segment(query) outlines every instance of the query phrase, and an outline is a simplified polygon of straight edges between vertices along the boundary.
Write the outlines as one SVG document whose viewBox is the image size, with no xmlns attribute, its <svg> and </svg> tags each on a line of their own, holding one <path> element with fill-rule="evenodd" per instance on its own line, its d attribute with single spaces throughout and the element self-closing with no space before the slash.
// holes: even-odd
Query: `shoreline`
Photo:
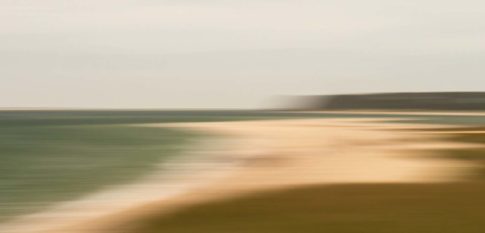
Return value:
<svg viewBox="0 0 485 233">
<path fill-rule="evenodd" d="M 72 232 L 79 233 L 120 232 L 136 225 L 137 221 L 155 216 L 166 215 L 189 206 L 212 201 L 238 197 L 253 193 L 311 185 L 325 185 L 367 183 L 434 183 L 460 181 L 464 173 L 474 166 L 469 163 L 420 156 L 426 149 L 462 147 L 467 145 L 439 142 L 436 135 L 424 135 L 416 140 L 415 136 L 418 132 L 406 131 L 406 129 L 429 127 L 439 127 L 435 125 L 408 124 L 398 123 L 387 124 L 380 123 L 378 119 L 299 119 L 294 120 L 194 123 L 181 123 L 150 125 L 188 129 L 236 137 L 240 140 L 254 140 L 240 143 L 246 144 L 246 152 L 237 156 L 244 162 L 222 179 L 173 198 L 143 205 L 128 211 L 98 221 L 96 226 L 85 228 L 81 227 Z M 237 153 L 236 147 L 231 153 Z"/>
<path fill-rule="evenodd" d="M 171 198 L 182 194 L 217 179 L 224 175 L 220 170 L 213 168 L 221 165 L 228 166 L 235 161 L 218 159 L 214 151 L 225 151 L 224 147 L 233 144 L 232 139 L 226 139 L 210 135 L 199 140 L 178 156 L 159 164 L 157 169 L 130 183 L 108 186 L 101 190 L 74 200 L 60 202 L 42 211 L 18 216 L 9 221 L 0 224 L 0 233 L 36 233 L 51 232 L 71 227 L 85 221 L 89 222 L 108 217 L 114 214 L 131 209 L 143 204 Z M 198 175 L 203 175 L 207 179 L 199 180 L 193 178 Z"/>
<path fill-rule="evenodd" d="M 209 153 L 204 156 L 189 156 L 197 164 L 197 158 L 201 159 L 198 165 L 208 166 L 185 178 L 189 183 L 196 184 L 173 192 L 165 196 L 155 189 L 143 189 L 143 182 L 129 185 L 125 188 L 110 190 L 112 196 L 104 194 L 105 200 L 110 199 L 114 203 L 118 202 L 117 207 L 107 205 L 100 207 L 111 211 L 87 217 L 75 216 L 61 226 L 50 225 L 41 229 L 35 224 L 26 224 L 29 220 L 20 224 L 31 226 L 31 231 L 13 231 L 5 233 L 85 233 L 104 232 L 99 229 L 120 229 L 120 226 L 127 227 L 137 220 L 155 213 L 168 213 L 194 204 L 248 194 L 252 192 L 316 184 L 375 183 L 426 183 L 447 182 L 460 179 L 460 173 L 471 167 L 471 164 L 432 158 L 420 158 L 418 151 L 440 147 L 467 146 L 436 141 L 437 136 L 422 135 L 427 141 L 415 140 L 418 132 L 404 131 L 412 128 L 439 127 L 421 124 L 395 123 L 383 123 L 378 119 L 323 119 L 260 120 L 229 122 L 143 124 L 148 127 L 165 127 L 189 130 L 224 136 L 224 138 L 211 142 L 207 141 L 204 147 L 194 147 L 196 153 Z M 143 180 L 155 186 L 167 188 L 165 181 L 153 177 Z M 170 182 L 179 187 L 184 179 L 173 177 Z M 84 202 L 80 202 L 81 208 L 76 210 L 84 212 L 89 210 Z M 61 221 L 65 215 L 52 215 L 54 221 Z M 210 166 L 205 158 L 212 158 L 215 163 Z M 184 171 L 191 174 L 195 167 L 189 168 Z M 130 202 L 119 206 L 119 202 L 124 200 Z M 175 164 L 166 164 L 173 169 Z M 45 225 L 46 221 L 37 222 Z M 137 196 L 142 198 L 132 199 Z"/>
</svg>

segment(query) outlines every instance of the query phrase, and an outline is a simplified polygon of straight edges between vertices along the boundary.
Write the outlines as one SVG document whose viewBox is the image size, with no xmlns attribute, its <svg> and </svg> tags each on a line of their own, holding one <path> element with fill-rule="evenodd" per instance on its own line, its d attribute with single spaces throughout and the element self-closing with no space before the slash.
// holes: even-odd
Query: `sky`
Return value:
<svg viewBox="0 0 485 233">
<path fill-rule="evenodd" d="M 11 0 L 0 0 L 0 108 L 253 108 L 266 107 L 278 102 L 278 96 L 407 91 L 483 91 L 485 86 L 485 0 L 238 0 Z"/>
</svg>

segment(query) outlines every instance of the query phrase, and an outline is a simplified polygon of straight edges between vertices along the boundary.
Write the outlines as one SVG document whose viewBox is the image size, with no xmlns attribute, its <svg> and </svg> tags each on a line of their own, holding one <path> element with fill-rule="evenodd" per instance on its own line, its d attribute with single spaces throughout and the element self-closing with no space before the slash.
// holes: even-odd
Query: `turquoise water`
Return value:
<svg viewBox="0 0 485 233">
<path fill-rule="evenodd" d="M 5 111 L 0 113 L 0 222 L 19 214 L 39 211 L 58 201 L 71 200 L 91 192 L 105 188 L 110 185 L 126 183 L 153 170 L 157 164 L 178 155 L 194 140 L 203 135 L 163 128 L 136 127 L 129 124 L 174 122 L 219 121 L 313 117 L 336 118 L 386 118 L 391 121 L 403 118 L 408 122 L 475 125 L 485 125 L 485 117 L 477 116 L 458 117 L 454 116 L 393 115 L 371 114 L 330 114 L 267 112 L 260 111 Z"/>
</svg>

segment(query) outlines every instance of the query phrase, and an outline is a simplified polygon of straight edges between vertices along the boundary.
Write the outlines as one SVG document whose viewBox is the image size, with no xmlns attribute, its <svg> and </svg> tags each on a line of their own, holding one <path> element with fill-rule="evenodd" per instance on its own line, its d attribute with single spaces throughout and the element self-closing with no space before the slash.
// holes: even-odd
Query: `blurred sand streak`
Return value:
<svg viewBox="0 0 485 233">
<path fill-rule="evenodd" d="M 420 156 L 426 149 L 460 147 L 465 145 L 438 141 L 439 137 L 410 129 L 436 126 L 390 123 L 384 123 L 377 119 L 294 119 L 284 120 L 195 123 L 151 124 L 145 126 L 169 127 L 193 130 L 215 134 L 234 139 L 230 146 L 226 145 L 224 150 L 219 150 L 215 159 L 228 162 L 220 163 L 221 166 L 210 168 L 225 176 L 214 179 L 197 172 L 190 178 L 197 180 L 212 180 L 184 192 L 155 201 L 139 201 L 138 206 L 109 216 L 88 221 L 60 230 L 50 230 L 45 233 L 65 233 L 122 232 L 138 219 L 154 213 L 169 213 L 185 206 L 222 198 L 228 198 L 252 192 L 303 185 L 318 184 L 358 183 L 446 182 L 457 180 L 473 165 L 463 162 Z M 62 218 L 53 220 L 62 222 Z M 139 195 L 149 195 L 140 192 Z"/>
</svg>

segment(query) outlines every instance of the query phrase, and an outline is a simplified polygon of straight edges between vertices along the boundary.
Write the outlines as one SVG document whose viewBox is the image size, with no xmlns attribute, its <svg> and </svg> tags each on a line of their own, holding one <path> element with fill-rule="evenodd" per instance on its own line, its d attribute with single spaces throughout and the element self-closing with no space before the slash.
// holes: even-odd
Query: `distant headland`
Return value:
<svg viewBox="0 0 485 233">
<path fill-rule="evenodd" d="M 435 110 L 439 111 L 446 110 L 471 111 L 481 111 L 485 110 L 485 92 L 402 92 L 400 93 L 383 93 L 361 94 L 328 95 L 306 96 L 297 97 L 298 102 L 291 108 L 301 110 Z"/>
</svg>

